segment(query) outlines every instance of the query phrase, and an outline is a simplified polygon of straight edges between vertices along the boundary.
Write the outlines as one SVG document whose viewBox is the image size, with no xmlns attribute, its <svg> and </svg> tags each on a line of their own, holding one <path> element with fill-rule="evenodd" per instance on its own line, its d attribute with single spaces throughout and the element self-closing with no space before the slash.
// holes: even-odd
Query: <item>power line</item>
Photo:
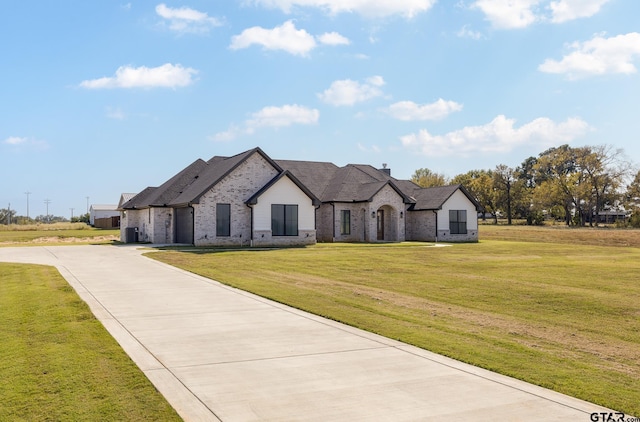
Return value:
<svg viewBox="0 0 640 422">
<path fill-rule="evenodd" d="M 46 205 L 46 218 L 47 222 L 50 222 L 49 213 L 49 207 L 48 209 L 50 202 L 51 204 L 51 200 L 47 199 L 45 199 L 44 202 Z"/>
<path fill-rule="evenodd" d="M 27 196 L 27 206 L 26 211 L 27 221 L 29 221 L 29 195 L 32 193 L 29 191 L 25 192 L 24 192 Z"/>
</svg>

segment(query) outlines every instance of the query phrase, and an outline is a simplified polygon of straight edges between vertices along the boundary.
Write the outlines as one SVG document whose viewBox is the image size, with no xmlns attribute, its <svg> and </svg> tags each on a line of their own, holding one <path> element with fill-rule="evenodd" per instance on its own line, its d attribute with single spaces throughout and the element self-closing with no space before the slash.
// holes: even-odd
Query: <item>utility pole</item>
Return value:
<svg viewBox="0 0 640 422">
<path fill-rule="evenodd" d="M 27 223 L 29 222 L 29 195 L 32 193 L 29 191 L 25 192 L 24 192 L 27 196 L 27 207 L 26 209 Z"/>
<path fill-rule="evenodd" d="M 73 214 L 74 208 L 70 208 L 71 212 L 71 220 L 73 220 Z"/>
<path fill-rule="evenodd" d="M 49 203 L 52 201 L 48 199 L 45 199 L 44 202 L 46 205 L 46 215 L 45 217 L 48 223 L 50 222 L 49 213 L 49 209 L 48 211 Z"/>
<path fill-rule="evenodd" d="M 10 225 L 11 223 L 11 212 L 10 203 L 8 204 L 7 217 L 7 225 Z"/>
<path fill-rule="evenodd" d="M 86 196 L 86 213 L 89 214 L 89 196 Z"/>
</svg>

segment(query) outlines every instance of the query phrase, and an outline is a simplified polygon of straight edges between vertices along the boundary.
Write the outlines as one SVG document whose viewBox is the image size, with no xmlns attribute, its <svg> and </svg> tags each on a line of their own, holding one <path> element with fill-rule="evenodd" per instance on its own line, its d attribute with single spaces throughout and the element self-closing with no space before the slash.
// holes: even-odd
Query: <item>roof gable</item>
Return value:
<svg viewBox="0 0 640 422">
<path fill-rule="evenodd" d="M 257 203 L 260 196 L 279 181 L 285 177 L 289 178 L 301 191 L 311 199 L 314 206 L 320 206 L 320 200 L 288 170 L 284 170 L 286 171 L 281 172 L 262 188 L 248 199 L 245 203 L 249 205 L 253 205 Z"/>
<path fill-rule="evenodd" d="M 171 201 L 168 205 L 177 206 L 184 206 L 193 203 L 198 203 L 201 197 L 244 162 L 251 156 L 256 153 L 261 155 L 264 159 L 278 171 L 283 171 L 278 164 L 264 153 L 260 148 L 255 148 L 231 157 L 214 157 L 208 161 L 206 166 L 198 175 L 197 179 Z"/>
<path fill-rule="evenodd" d="M 147 187 L 142 191 L 129 200 L 122 204 L 121 209 L 134 209 L 149 208 L 149 203 L 148 198 L 152 196 L 157 188 L 158 187 Z"/>
<path fill-rule="evenodd" d="M 304 184 L 317 197 L 323 202 L 369 202 L 385 185 L 390 185 L 403 199 L 407 203 L 411 202 L 408 196 L 396 183 L 397 181 L 385 173 L 369 165 L 349 164 L 343 167 L 338 167 L 333 163 L 304 161 L 278 160 L 279 165 L 288 170 Z"/>
<path fill-rule="evenodd" d="M 276 160 L 277 163 L 284 169 L 289 171 L 319 199 L 323 201 L 324 193 L 336 173 L 340 169 L 335 164 L 326 162 L 296 161 L 292 160 Z"/>
<path fill-rule="evenodd" d="M 475 199 L 461 184 L 454 185 L 424 188 L 418 188 L 414 190 L 412 196 L 415 201 L 410 210 L 437 210 L 441 209 L 445 203 L 456 191 L 460 190 L 473 204 L 478 210 L 481 208 L 479 204 Z"/>
</svg>

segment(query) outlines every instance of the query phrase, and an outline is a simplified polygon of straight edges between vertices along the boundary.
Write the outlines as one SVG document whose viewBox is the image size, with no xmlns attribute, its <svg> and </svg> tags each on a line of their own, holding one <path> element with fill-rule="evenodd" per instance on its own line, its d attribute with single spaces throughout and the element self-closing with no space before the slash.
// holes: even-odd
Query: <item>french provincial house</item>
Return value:
<svg viewBox="0 0 640 422">
<path fill-rule="evenodd" d="M 320 242 L 444 241 L 449 242 L 478 241 L 477 202 L 462 185 L 431 188 L 421 188 L 410 181 L 392 178 L 389 169 L 377 169 L 371 166 L 351 164 L 341 167 L 325 162 L 273 160 L 258 147 L 231 157 L 213 157 L 209 161 L 197 160 L 158 187 L 149 187 L 120 204 L 122 241 L 138 241 L 165 244 L 182 244 L 232 246 L 305 245 Z"/>
</svg>

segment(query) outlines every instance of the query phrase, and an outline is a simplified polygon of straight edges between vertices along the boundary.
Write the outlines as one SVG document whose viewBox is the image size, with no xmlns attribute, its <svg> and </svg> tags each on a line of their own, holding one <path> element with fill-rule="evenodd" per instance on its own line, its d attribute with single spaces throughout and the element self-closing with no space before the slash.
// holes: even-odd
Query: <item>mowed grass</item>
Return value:
<svg viewBox="0 0 640 422">
<path fill-rule="evenodd" d="M 313 247 L 276 250 L 221 251 L 217 250 L 167 251 L 150 253 L 151 257 L 271 299 L 466 362 L 631 414 L 640 413 L 640 247 L 600 246 L 595 230 L 589 240 L 571 240 L 577 231 L 550 231 L 540 239 L 498 240 L 500 228 L 481 228 L 481 237 L 491 229 L 491 239 L 475 244 L 459 244 L 448 247 L 433 247 L 427 244 L 407 243 L 386 245 L 322 244 Z M 515 229 L 507 227 L 504 236 L 511 238 Z"/>
<path fill-rule="evenodd" d="M 111 243 L 115 240 L 119 240 L 120 233 L 119 229 L 100 229 L 89 226 L 83 223 L 55 223 L 53 224 L 44 224 L 24 226 L 16 225 L 7 226 L 0 225 L 0 247 L 5 246 L 13 246 L 65 244 L 84 244 Z"/>
<path fill-rule="evenodd" d="M 0 263 L 0 421 L 177 421 L 181 419 L 93 315 L 86 304 L 80 299 L 55 268 L 46 266 Z"/>
</svg>

